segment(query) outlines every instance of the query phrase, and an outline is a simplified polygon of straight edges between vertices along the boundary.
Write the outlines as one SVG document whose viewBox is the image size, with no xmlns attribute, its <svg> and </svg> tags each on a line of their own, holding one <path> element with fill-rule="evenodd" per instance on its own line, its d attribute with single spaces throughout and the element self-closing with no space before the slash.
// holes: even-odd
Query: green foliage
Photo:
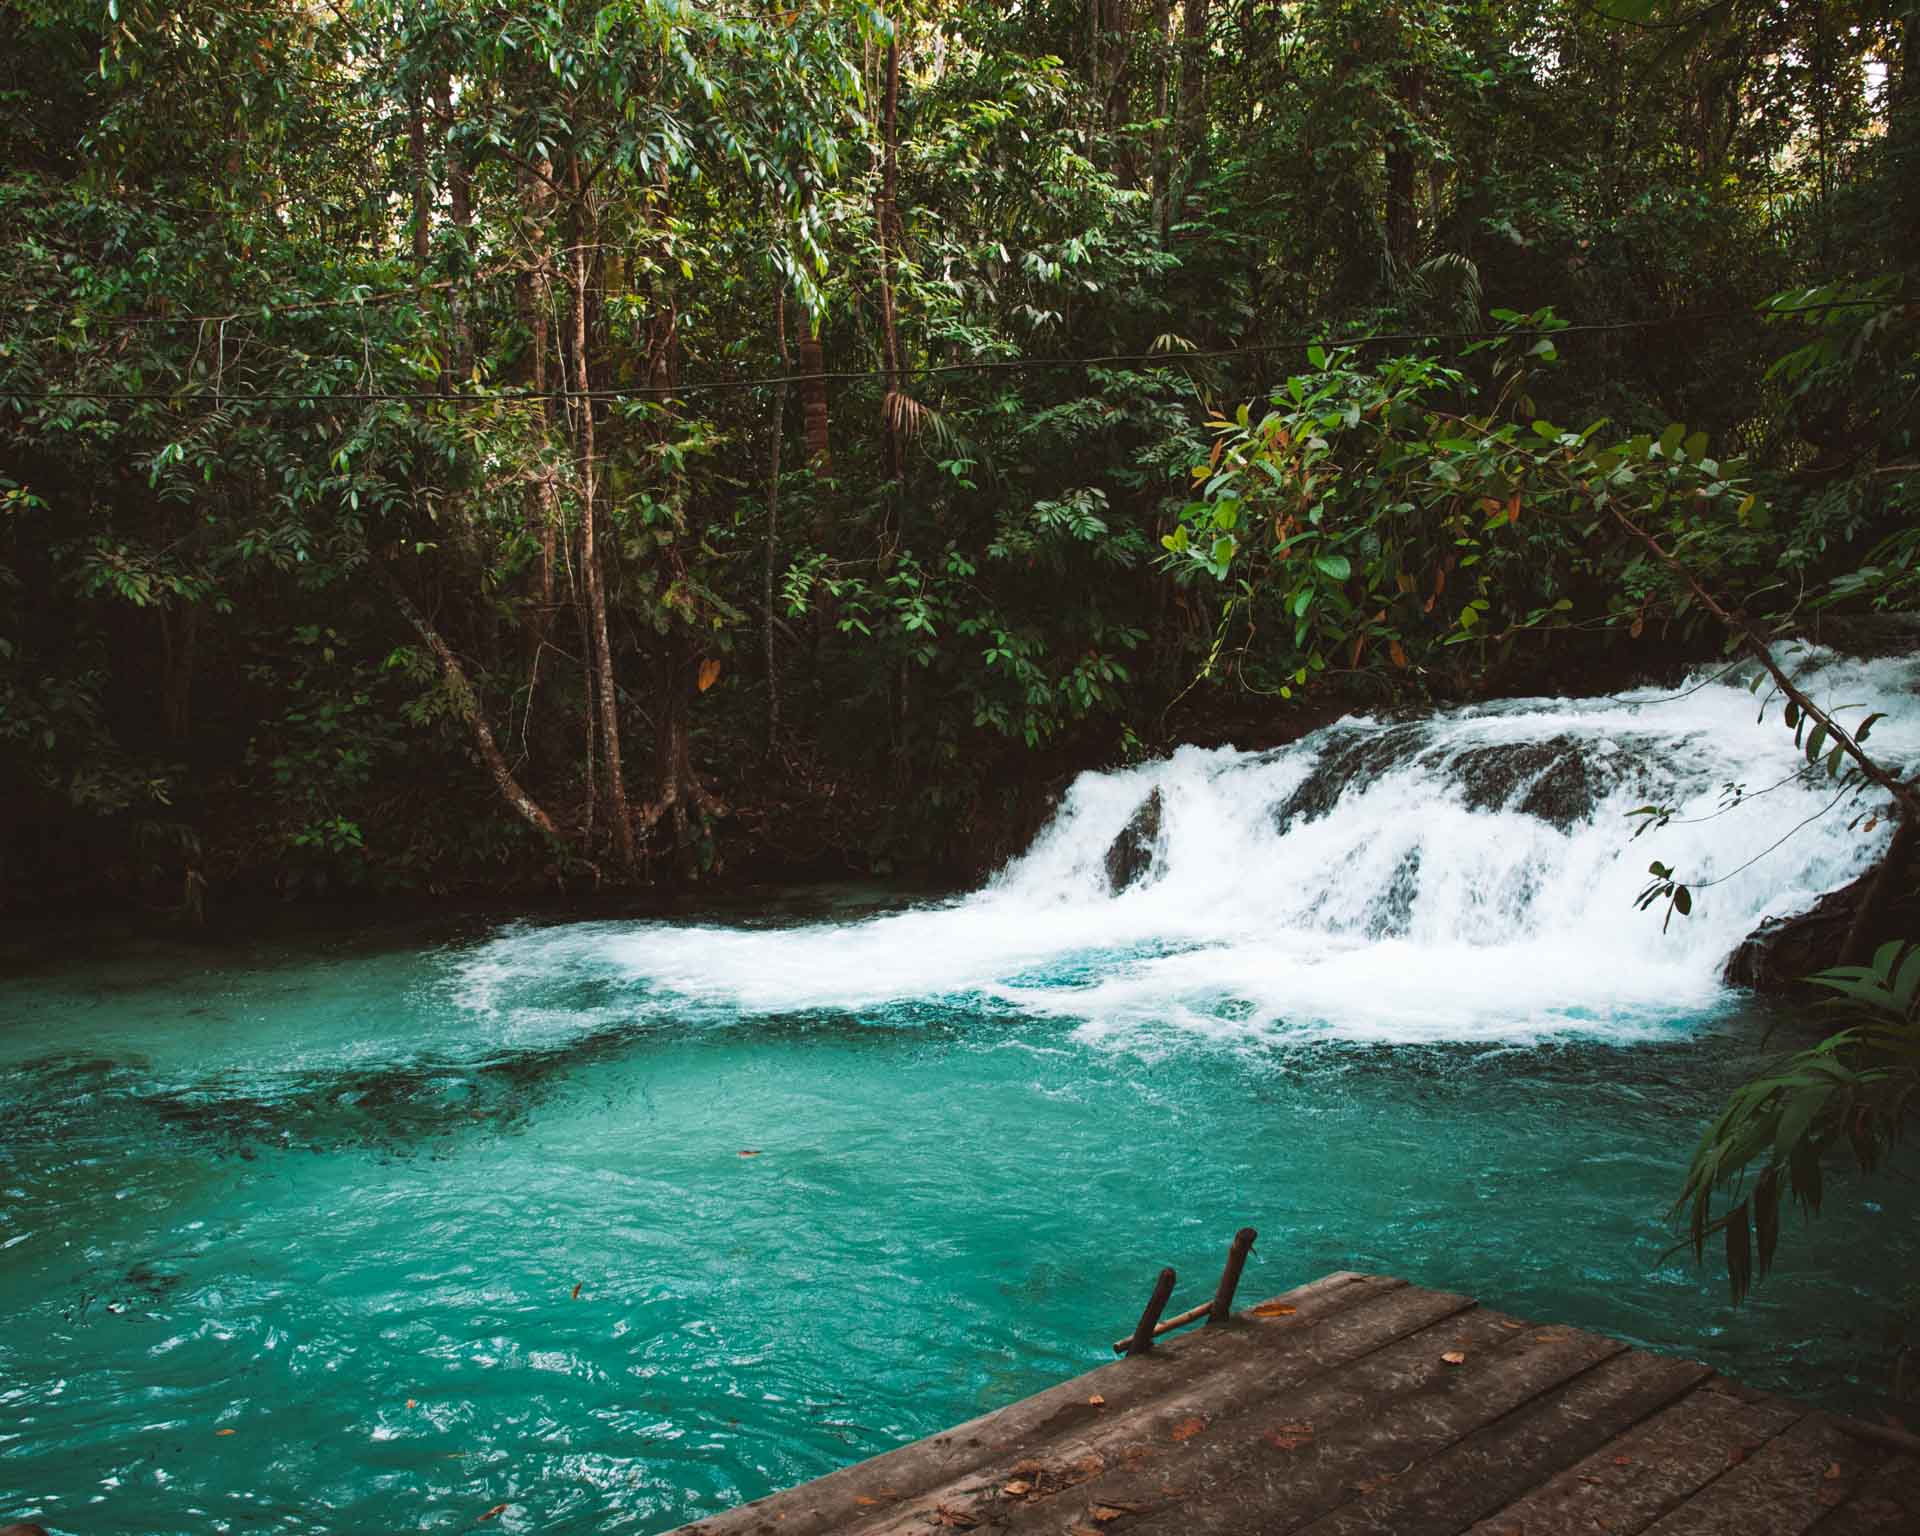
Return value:
<svg viewBox="0 0 1920 1536">
<path fill-rule="evenodd" d="M 949 4 L 898 14 L 848 0 L 791 11 L 577 0 L 537 8 L 368 0 L 337 4 L 34 0 L 0 14 L 0 778 L 22 820 L 129 845 L 143 817 L 199 828 L 209 869 L 325 869 L 328 884 L 548 875 L 551 848 L 516 831 L 470 722 L 490 721 L 504 761 L 589 861 L 608 840 L 582 536 L 591 477 L 618 718 L 636 800 L 660 798 L 683 756 L 732 805 L 830 803 L 848 848 L 899 863 L 979 856 L 1019 819 L 1017 785 L 1065 766 L 1161 748 L 1178 721 L 1213 710 L 1270 731 L 1302 695 L 1457 696 L 1557 658 L 1717 648 L 1687 584 L 1626 535 L 1621 510 L 1758 622 L 1909 611 L 1920 596 L 1914 433 L 1911 20 L 1881 5 L 1215 6 L 1197 45 L 1155 36 L 1139 6 L 1096 41 L 1081 6 Z M 832 472 L 802 455 L 803 392 L 758 385 L 816 337 L 830 375 Z M 465 679 L 457 685 L 389 597 L 388 577 L 426 614 Z M 689 866 L 740 853 L 702 811 Z M 894 42 L 902 76 L 889 158 L 882 62 Z M 879 288 L 883 250 L 901 373 L 890 379 Z M 588 460 L 574 362 L 600 397 Z M 783 440 L 777 526 L 768 516 L 771 435 Z M 289 634 L 332 631 L 332 661 Z"/>
<path fill-rule="evenodd" d="M 1809 979 L 1837 995 L 1831 1005 L 1848 1023 L 1825 1040 L 1756 1075 L 1734 1091 L 1694 1152 L 1674 1213 L 1685 1213 L 1695 1257 L 1703 1257 L 1708 1239 L 1722 1236 L 1730 1289 L 1737 1303 L 1769 1272 L 1779 1247 L 1783 1210 L 1790 1202 L 1815 1215 L 1824 1201 L 1828 1170 L 1845 1165 L 1864 1174 L 1879 1172 L 1920 1107 L 1920 945 L 1891 941 L 1876 952 L 1868 966 L 1836 966 Z"/>
</svg>

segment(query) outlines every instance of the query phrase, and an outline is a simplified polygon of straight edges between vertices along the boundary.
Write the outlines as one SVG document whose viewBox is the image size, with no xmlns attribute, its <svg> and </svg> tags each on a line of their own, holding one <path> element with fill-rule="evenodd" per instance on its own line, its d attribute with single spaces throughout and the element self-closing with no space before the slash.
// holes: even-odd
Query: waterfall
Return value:
<svg viewBox="0 0 1920 1536">
<path fill-rule="evenodd" d="M 1863 872 L 1885 844 L 1886 827 L 1865 828 L 1876 794 L 1828 807 L 1838 789 L 1822 772 L 1807 774 L 1775 701 L 1765 714 L 1740 672 L 1592 699 L 1523 698 L 1417 716 L 1349 717 L 1275 751 L 1182 748 L 1163 760 L 1079 777 L 1031 848 L 972 896 L 859 921 L 777 928 L 645 924 L 608 942 L 620 969 L 679 1002 L 778 1013 L 965 998 L 1063 1018 L 1088 1037 L 1195 1032 L 1213 1037 L 1522 1041 L 1565 1032 L 1632 1039 L 1684 1027 L 1727 999 L 1719 976 L 1729 952 L 1764 919 L 1797 911 Z M 1819 702 L 1886 711 L 1871 744 L 1887 761 L 1911 761 L 1920 747 L 1920 658 L 1864 662 L 1797 647 L 1781 654 Z M 1693 913 L 1662 928 L 1665 908 L 1634 905 L 1655 857 L 1693 884 Z M 1651 803 L 1675 808 L 1671 823 L 1635 838 L 1631 810 Z"/>
</svg>

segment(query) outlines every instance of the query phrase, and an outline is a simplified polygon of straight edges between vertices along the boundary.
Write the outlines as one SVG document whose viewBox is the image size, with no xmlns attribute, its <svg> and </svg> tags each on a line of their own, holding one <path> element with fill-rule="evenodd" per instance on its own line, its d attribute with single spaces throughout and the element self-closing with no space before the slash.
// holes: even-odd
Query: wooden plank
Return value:
<svg viewBox="0 0 1920 1536">
<path fill-rule="evenodd" d="M 1622 1432 L 1692 1391 L 1711 1374 L 1706 1366 L 1631 1350 L 1610 1359 L 1472 1434 L 1415 1470 L 1340 1507 L 1306 1528 L 1306 1536 L 1451 1536 L 1477 1517 L 1494 1512 L 1604 1445 L 1613 1457 Z M 1608 1530 L 1623 1529 L 1610 1520 Z"/>
<path fill-rule="evenodd" d="M 1351 1484 L 1429 1454 L 1509 1406 L 1625 1346 L 1560 1329 L 1546 1337 L 1508 1317 L 1476 1310 L 1445 1319 L 1307 1384 L 1219 1413 L 1203 1402 L 1191 1417 L 1107 1448 L 1099 1472 L 1063 1496 L 999 1498 L 991 1493 L 963 1513 L 1010 1533 L 1058 1533 L 1101 1527 L 1101 1510 L 1121 1510 L 1128 1518 L 1114 1536 L 1135 1531 L 1202 1533 L 1290 1531 L 1351 1496 Z M 1461 1365 L 1447 1363 L 1447 1354 L 1461 1354 Z"/>
<path fill-rule="evenodd" d="M 1335 1508 L 1436 1456 L 1476 1430 L 1626 1349 L 1621 1343 L 1563 1328 L 1539 1329 L 1496 1313 L 1478 1311 L 1439 1324 L 1277 1404 L 1267 1416 L 1225 1425 L 1211 1444 L 1199 1436 L 1163 1466 L 1165 1485 L 1198 1485 L 1206 1492 L 1154 1527 L 1183 1536 L 1221 1536 L 1255 1529 L 1276 1535 L 1301 1529 Z"/>
<path fill-rule="evenodd" d="M 1181 1449 L 1214 1420 L 1272 1422 L 1276 1399 L 1289 1403 L 1301 1389 L 1356 1392 L 1340 1383 L 1371 1380 L 1374 1360 L 1392 1353 L 1409 1335 L 1421 1335 L 1473 1306 L 1469 1298 L 1406 1288 L 1364 1306 L 1331 1314 L 1304 1328 L 1292 1317 L 1216 1332 L 1227 1340 L 1241 1339 L 1242 1356 L 1229 1366 L 1117 1414 L 1111 1395 L 1096 1422 L 1045 1440 L 1029 1440 L 992 1461 L 970 1467 L 963 1476 L 900 1504 L 892 1517 L 857 1527 L 866 1536 L 923 1536 L 931 1519 L 959 1517 L 1006 1525 L 1043 1518 L 1052 1510 L 1077 1517 L 1087 1506 L 1087 1490 L 1102 1479 L 1116 1479 L 1132 1490 L 1131 1474 L 1144 1474 L 1150 1493 L 1166 1451 Z M 1275 1348 L 1247 1349 L 1264 1335 L 1281 1341 Z M 1181 1342 L 1186 1346 L 1215 1336 L 1204 1332 Z M 1136 1362 L 1122 1362 L 1103 1371 L 1117 1371 Z"/>
<path fill-rule="evenodd" d="M 1884 1453 L 1855 1440 L 1818 1415 L 1809 1415 L 1746 1456 L 1692 1498 L 1646 1529 L 1650 1536 L 1796 1536 L 1845 1500 L 1865 1477 L 1885 1460 Z"/>
<path fill-rule="evenodd" d="M 1920 1529 L 1920 1457 L 1894 1456 L 1860 1483 L 1850 1498 L 1816 1522 L 1810 1529 L 1817 1536 L 1909 1536 Z"/>
<path fill-rule="evenodd" d="M 1364 1310 L 1412 1289 L 1398 1279 L 1342 1271 L 1278 1295 L 1263 1306 L 1294 1308 L 1291 1314 L 1242 1327 L 1208 1330 L 1182 1339 L 1140 1361 L 1120 1360 L 924 1439 L 682 1527 L 676 1536 L 744 1536 L 775 1523 L 781 1536 L 814 1536 L 843 1529 L 856 1512 L 892 1505 L 941 1486 L 998 1457 L 1018 1460 L 1022 1448 L 1084 1427 L 1102 1416 L 1129 1413 L 1163 1395 L 1190 1389 L 1214 1369 L 1246 1370 L 1250 1358 L 1266 1359 L 1273 1351 L 1296 1355 L 1295 1332 L 1309 1333 L 1329 1319 Z M 1098 1408 L 1087 1401 L 1096 1395 L 1105 1399 Z"/>
<path fill-rule="evenodd" d="M 1610 1536 L 1635 1536 L 1728 1470 L 1733 1449 L 1750 1455 L 1804 1415 L 1797 1406 L 1755 1394 L 1726 1392 L 1717 1377 L 1472 1527 L 1471 1536 L 1552 1536 L 1556 1533 L 1589 1533 L 1605 1527 Z M 1632 1359 L 1657 1358 L 1635 1353 Z"/>
</svg>

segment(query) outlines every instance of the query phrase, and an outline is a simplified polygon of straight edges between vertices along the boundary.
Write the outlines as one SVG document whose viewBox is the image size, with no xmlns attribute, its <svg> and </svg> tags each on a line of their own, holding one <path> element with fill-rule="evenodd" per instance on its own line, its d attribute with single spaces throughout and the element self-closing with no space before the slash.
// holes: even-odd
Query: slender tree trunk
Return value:
<svg viewBox="0 0 1920 1536">
<path fill-rule="evenodd" d="M 892 280 L 893 238 L 897 222 L 895 203 L 897 187 L 897 111 L 899 87 L 899 50 L 897 36 L 889 42 L 886 58 L 882 124 L 882 174 L 876 194 L 876 229 L 878 244 L 880 294 L 886 388 L 883 403 L 883 427 L 891 480 L 898 484 L 904 477 L 903 433 L 905 426 L 899 341 Z"/>
<path fill-rule="evenodd" d="M 1180 89 L 1180 140 L 1183 153 L 1196 165 L 1204 157 L 1207 128 L 1209 40 L 1209 0 L 1182 0 L 1182 51 Z"/>
<path fill-rule="evenodd" d="M 776 333 L 782 378 L 775 388 L 769 459 L 766 542 L 763 575 L 763 631 L 767 700 L 766 749 L 769 756 L 776 750 L 780 725 L 780 691 L 776 652 L 776 619 L 774 601 L 774 578 L 779 556 L 779 497 L 785 410 L 789 389 L 784 377 L 789 369 L 785 322 L 785 292 L 783 287 L 776 299 Z"/>
<path fill-rule="evenodd" d="M 1412 268 L 1417 254 L 1417 223 L 1416 192 L 1419 167 L 1409 120 L 1419 114 L 1422 98 L 1422 80 L 1418 69 L 1404 69 L 1395 77 L 1395 93 L 1403 120 L 1390 132 L 1386 153 L 1386 188 L 1385 227 L 1387 248 L 1397 274 L 1404 274 Z"/>
<path fill-rule="evenodd" d="M 573 224 L 574 241 L 571 257 L 572 370 L 577 409 L 576 419 L 581 503 L 581 566 L 588 603 L 594 686 L 598 694 L 600 739 L 607 780 L 606 791 L 615 848 L 623 868 L 630 872 L 638 866 L 634 828 L 625 793 L 618 711 L 602 560 L 597 541 L 597 493 L 599 480 L 593 401 L 590 394 L 589 343 L 590 265 L 587 252 L 591 227 L 584 205 L 585 194 L 577 161 L 572 170 L 573 192 L 577 202 Z"/>
<path fill-rule="evenodd" d="M 519 784 L 499 748 L 476 693 L 457 658 L 437 630 L 401 588 L 396 578 L 376 558 L 372 566 L 386 587 L 400 612 L 437 660 L 456 709 L 469 728 L 478 751 L 501 796 L 520 817 L 557 842 L 561 836 L 548 814 Z"/>
<path fill-rule="evenodd" d="M 430 254 L 431 187 L 429 177 L 426 125 L 421 105 L 417 97 L 410 104 L 408 124 L 409 155 L 412 177 L 412 209 L 411 234 L 413 259 L 418 280 L 423 281 Z"/>
<path fill-rule="evenodd" d="M 1152 150 L 1152 201 L 1161 246 L 1165 246 L 1169 238 L 1170 214 L 1168 199 L 1169 166 L 1170 46 L 1171 0 L 1155 0 L 1154 42 L 1155 80 L 1155 121 Z"/>
<path fill-rule="evenodd" d="M 436 116 L 445 158 L 450 223 L 460 243 L 463 275 L 470 255 L 473 211 L 471 174 L 465 155 L 456 140 L 451 80 L 443 73 L 435 86 Z M 455 286 L 448 291 L 453 333 L 449 340 L 447 373 L 450 387 L 467 379 L 472 366 L 473 338 L 462 290 Z"/>
<path fill-rule="evenodd" d="M 200 618 L 199 604 L 187 602 L 176 611 L 164 606 L 157 608 L 162 640 L 162 678 L 161 699 L 163 722 L 168 742 L 178 745 L 186 743 L 190 735 L 190 707 L 195 645 Z"/>
<path fill-rule="evenodd" d="M 832 472 L 829 427 L 829 406 L 822 340 L 818 321 L 814 321 L 810 333 L 803 336 L 798 345 L 805 429 L 806 448 L 809 462 L 824 474 Z"/>
</svg>

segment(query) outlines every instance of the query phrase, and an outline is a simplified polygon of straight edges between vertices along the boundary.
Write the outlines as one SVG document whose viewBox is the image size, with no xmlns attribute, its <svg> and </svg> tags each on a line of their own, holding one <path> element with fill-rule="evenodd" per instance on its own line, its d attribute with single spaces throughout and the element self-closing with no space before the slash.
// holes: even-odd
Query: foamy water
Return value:
<svg viewBox="0 0 1920 1536">
<path fill-rule="evenodd" d="M 1399 722 L 1353 717 L 1271 753 L 1183 748 L 1163 761 L 1079 778 L 1032 849 L 967 898 L 866 919 L 777 929 L 652 923 L 571 934 L 555 963 L 605 967 L 647 994 L 757 1013 L 860 1008 L 903 999 L 983 999 L 1071 1021 L 1086 1037 L 1125 1040 L 1177 1030 L 1224 1038 L 1338 1038 L 1375 1041 L 1522 1040 L 1569 1032 L 1635 1039 L 1717 1007 L 1726 957 L 1764 919 L 1797 911 L 1860 874 L 1884 844 L 1886 829 L 1847 825 L 1877 801 L 1871 793 L 1823 812 L 1840 788 L 1821 771 L 1793 778 L 1804 765 L 1774 703 L 1764 719 L 1743 675 L 1585 701 L 1531 698 Z M 1786 655 L 1818 700 L 1886 711 L 1871 745 L 1894 762 L 1920 748 L 1913 704 L 1920 661 L 1860 662 L 1798 649 Z M 1106 871 L 1107 849 L 1156 790 L 1163 810 L 1151 869 L 1117 893 Z M 1694 913 L 1662 930 L 1664 906 L 1642 913 L 1633 904 L 1656 857 L 1693 883 Z M 474 962 L 520 976 L 547 938 L 522 931 Z M 1673 823 L 1634 840 L 1630 810 L 1651 802 L 1677 808 Z M 1747 800 L 1725 810 L 1727 785 L 1745 785 Z"/>
</svg>

